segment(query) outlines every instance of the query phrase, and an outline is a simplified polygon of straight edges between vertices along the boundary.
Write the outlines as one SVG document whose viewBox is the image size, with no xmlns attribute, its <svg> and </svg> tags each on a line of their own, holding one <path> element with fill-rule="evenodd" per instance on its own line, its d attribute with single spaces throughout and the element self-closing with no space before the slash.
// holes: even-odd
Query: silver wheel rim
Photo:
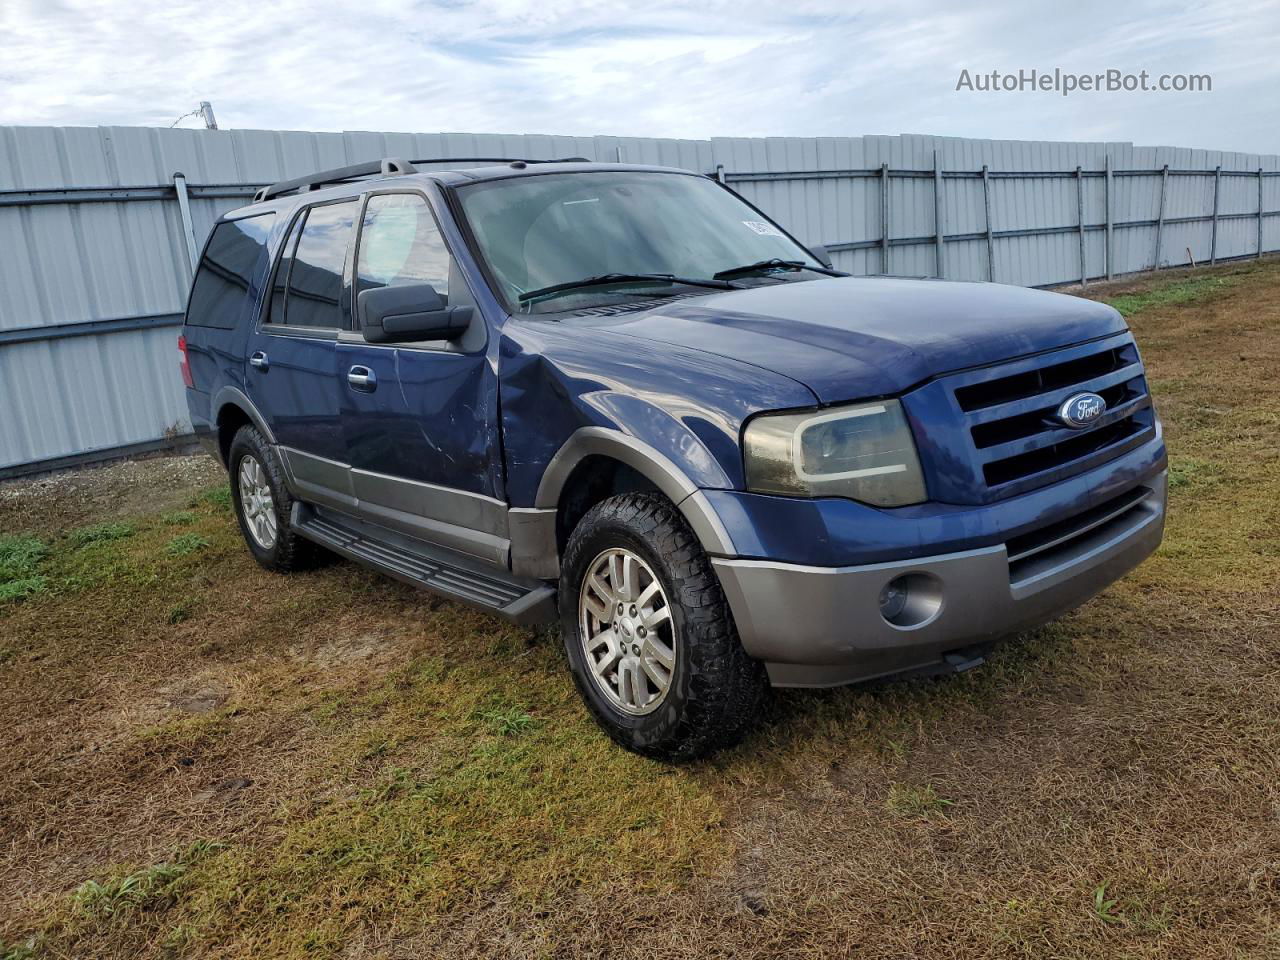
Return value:
<svg viewBox="0 0 1280 960">
<path fill-rule="evenodd" d="M 238 474 L 239 498 L 247 529 L 255 542 L 264 549 L 271 550 L 276 543 L 278 535 L 278 522 L 271 489 L 266 473 L 259 461 L 251 455 L 245 455 L 240 463 Z"/>
<path fill-rule="evenodd" d="M 658 578 L 644 560 L 625 548 L 613 548 L 600 553 L 588 567 L 580 590 L 579 607 L 580 635 L 588 670 L 599 691 L 619 710 L 634 717 L 651 713 L 665 701 L 675 674 L 675 629 L 668 600 Z"/>
</svg>

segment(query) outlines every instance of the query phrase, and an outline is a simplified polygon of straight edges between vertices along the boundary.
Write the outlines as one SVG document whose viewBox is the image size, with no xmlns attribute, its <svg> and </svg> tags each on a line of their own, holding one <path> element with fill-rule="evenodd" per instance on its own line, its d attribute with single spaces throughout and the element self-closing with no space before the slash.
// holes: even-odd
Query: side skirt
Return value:
<svg viewBox="0 0 1280 960">
<path fill-rule="evenodd" d="M 538 580 L 516 576 L 502 568 L 448 549 L 420 541 L 327 508 L 295 501 L 290 524 L 299 534 L 344 557 L 417 587 L 482 609 L 521 625 L 549 623 L 556 619 L 556 589 Z"/>
</svg>

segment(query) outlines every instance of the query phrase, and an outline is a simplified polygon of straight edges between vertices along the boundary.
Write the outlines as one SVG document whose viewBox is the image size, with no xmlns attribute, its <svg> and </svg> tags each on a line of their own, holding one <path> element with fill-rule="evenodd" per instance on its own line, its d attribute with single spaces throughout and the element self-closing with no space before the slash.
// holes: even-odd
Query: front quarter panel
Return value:
<svg viewBox="0 0 1280 960">
<path fill-rule="evenodd" d="M 610 332 L 608 323 L 581 319 L 563 321 L 513 319 L 504 324 L 500 361 L 500 387 L 508 496 L 513 507 L 537 507 L 538 493 L 548 466 L 574 433 L 585 427 L 605 428 L 634 439 L 672 464 L 688 481 L 690 489 L 740 489 L 744 481 L 739 441 L 742 424 L 753 412 L 813 405 L 817 398 L 803 385 L 760 368 L 686 348 L 675 347 Z"/>
</svg>

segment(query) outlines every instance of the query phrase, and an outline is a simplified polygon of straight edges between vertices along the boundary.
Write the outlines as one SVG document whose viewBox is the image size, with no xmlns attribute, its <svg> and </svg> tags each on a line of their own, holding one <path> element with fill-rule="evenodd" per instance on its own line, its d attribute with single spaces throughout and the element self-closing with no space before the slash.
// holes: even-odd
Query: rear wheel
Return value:
<svg viewBox="0 0 1280 960">
<path fill-rule="evenodd" d="M 293 502 L 284 481 L 284 473 L 278 455 L 256 427 L 247 425 L 240 428 L 231 442 L 228 461 L 233 505 L 242 534 L 254 558 L 266 569 L 285 573 L 312 566 L 321 553 L 320 548 L 296 534 L 288 523 Z"/>
<path fill-rule="evenodd" d="M 681 515 L 666 499 L 654 494 L 629 494 L 608 499 L 590 510 L 572 533 L 565 553 L 560 588 L 562 632 L 575 682 L 594 717 L 616 742 L 638 753 L 669 761 L 688 760 L 738 742 L 753 722 L 768 688 L 763 667 L 743 651 L 719 582 L 703 550 Z"/>
</svg>

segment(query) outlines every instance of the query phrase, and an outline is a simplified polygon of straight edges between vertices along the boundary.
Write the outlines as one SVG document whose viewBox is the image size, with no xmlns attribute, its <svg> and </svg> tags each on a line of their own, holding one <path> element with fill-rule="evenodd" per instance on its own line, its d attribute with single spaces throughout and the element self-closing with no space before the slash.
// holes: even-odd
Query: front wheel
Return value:
<svg viewBox="0 0 1280 960">
<path fill-rule="evenodd" d="M 559 592 L 563 638 L 574 679 L 593 716 L 617 743 L 640 754 L 671 761 L 689 760 L 740 741 L 756 717 L 768 687 L 763 667 L 743 651 L 722 589 L 706 555 L 682 516 L 666 499 L 654 494 L 629 494 L 608 499 L 590 510 L 572 533 L 565 553 Z"/>
</svg>

